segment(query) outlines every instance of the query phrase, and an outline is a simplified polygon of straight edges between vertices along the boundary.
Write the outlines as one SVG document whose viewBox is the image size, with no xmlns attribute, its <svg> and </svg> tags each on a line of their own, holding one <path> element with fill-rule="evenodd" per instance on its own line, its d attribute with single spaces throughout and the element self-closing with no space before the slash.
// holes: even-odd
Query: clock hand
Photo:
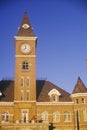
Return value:
<svg viewBox="0 0 87 130">
<path fill-rule="evenodd" d="M 26 44 L 24 47 L 24 51 L 26 48 Z"/>
</svg>

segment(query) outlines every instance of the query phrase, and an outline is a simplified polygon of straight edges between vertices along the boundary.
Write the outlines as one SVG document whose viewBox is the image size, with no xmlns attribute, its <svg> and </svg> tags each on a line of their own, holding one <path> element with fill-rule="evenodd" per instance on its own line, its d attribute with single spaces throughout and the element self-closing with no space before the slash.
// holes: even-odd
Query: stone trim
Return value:
<svg viewBox="0 0 87 130">
<path fill-rule="evenodd" d="M 26 57 L 34 57 L 35 59 L 36 55 L 16 55 L 14 56 L 19 58 Z"/>
<path fill-rule="evenodd" d="M 36 105 L 47 105 L 45 106 L 51 105 L 49 106 L 53 105 L 51 106 L 58 105 L 73 105 L 75 103 L 73 102 L 36 102 Z"/>
<path fill-rule="evenodd" d="M 13 37 L 17 40 L 37 40 L 37 37 L 26 37 L 18 36 Z"/>
<path fill-rule="evenodd" d="M 71 94 L 72 99 L 74 97 L 83 96 L 87 96 L 87 93 L 74 93 L 76 94 Z"/>
<path fill-rule="evenodd" d="M 14 106 L 14 102 L 0 102 L 0 106 Z"/>
</svg>

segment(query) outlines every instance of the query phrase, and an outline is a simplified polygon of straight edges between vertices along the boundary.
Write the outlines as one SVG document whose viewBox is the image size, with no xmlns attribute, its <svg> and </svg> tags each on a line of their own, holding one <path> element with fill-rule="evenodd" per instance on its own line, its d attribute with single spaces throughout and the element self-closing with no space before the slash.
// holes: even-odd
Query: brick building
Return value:
<svg viewBox="0 0 87 130">
<path fill-rule="evenodd" d="M 1 80 L 0 83 L 0 130 L 51 130 L 55 129 L 56 130 L 87 130 L 87 89 L 80 77 L 78 77 L 77 82 L 74 88 L 72 93 L 70 93 L 57 86 L 50 82 L 46 80 L 36 80 L 36 55 L 37 37 L 35 37 L 31 26 L 28 18 L 27 13 L 25 13 L 17 35 L 16 37 L 15 35 L 15 76 L 14 81 L 10 80 Z"/>
</svg>

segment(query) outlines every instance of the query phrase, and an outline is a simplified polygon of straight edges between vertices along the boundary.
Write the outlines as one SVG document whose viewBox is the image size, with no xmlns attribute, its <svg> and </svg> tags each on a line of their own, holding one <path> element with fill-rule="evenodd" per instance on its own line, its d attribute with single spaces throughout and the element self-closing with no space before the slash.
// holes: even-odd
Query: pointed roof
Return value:
<svg viewBox="0 0 87 130">
<path fill-rule="evenodd" d="M 22 22 L 19 28 L 17 36 L 21 36 L 30 37 L 34 37 L 34 34 L 32 28 L 30 24 L 30 21 L 29 21 L 27 13 L 25 11 L 24 16 Z"/>
<path fill-rule="evenodd" d="M 72 94 L 79 93 L 87 93 L 87 89 L 83 82 L 82 81 L 80 77 L 79 76 L 76 84 L 73 90 Z"/>
</svg>

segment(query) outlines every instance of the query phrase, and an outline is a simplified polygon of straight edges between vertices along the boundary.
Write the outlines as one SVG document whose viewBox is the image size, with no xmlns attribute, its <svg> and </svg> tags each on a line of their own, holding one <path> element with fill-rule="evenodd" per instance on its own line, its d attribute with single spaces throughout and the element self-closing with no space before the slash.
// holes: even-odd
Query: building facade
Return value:
<svg viewBox="0 0 87 130">
<path fill-rule="evenodd" d="M 45 80 L 36 80 L 36 56 L 37 36 L 36 38 L 33 32 L 32 27 L 28 18 L 27 13 L 25 13 L 17 35 L 15 37 L 15 76 L 14 81 L 12 80 L 1 80 L 0 83 L 0 130 L 53 130 L 87 130 L 87 89 L 80 77 L 78 77 L 77 82 L 71 94 L 70 93 L 55 85 L 49 81 Z"/>
</svg>

